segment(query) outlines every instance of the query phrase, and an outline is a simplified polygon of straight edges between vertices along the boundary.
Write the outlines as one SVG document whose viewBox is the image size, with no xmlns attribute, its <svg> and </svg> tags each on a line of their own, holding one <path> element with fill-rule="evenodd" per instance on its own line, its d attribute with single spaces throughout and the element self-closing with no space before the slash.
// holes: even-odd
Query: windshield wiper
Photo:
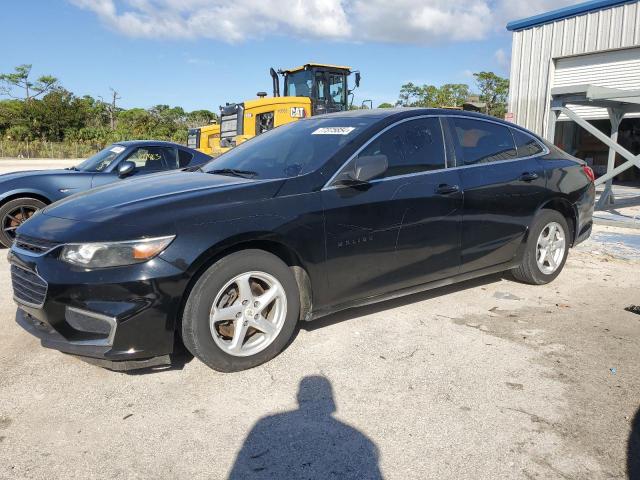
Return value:
<svg viewBox="0 0 640 480">
<path fill-rule="evenodd" d="M 257 177 L 258 173 L 254 171 L 243 170 L 227 168 L 222 169 L 217 169 L 207 172 L 211 174 L 228 175 L 235 176 L 243 178 L 252 178 Z"/>
<path fill-rule="evenodd" d="M 79 171 L 79 169 L 75 166 L 70 166 L 72 167 L 68 167 L 67 170 L 75 171 Z"/>
</svg>

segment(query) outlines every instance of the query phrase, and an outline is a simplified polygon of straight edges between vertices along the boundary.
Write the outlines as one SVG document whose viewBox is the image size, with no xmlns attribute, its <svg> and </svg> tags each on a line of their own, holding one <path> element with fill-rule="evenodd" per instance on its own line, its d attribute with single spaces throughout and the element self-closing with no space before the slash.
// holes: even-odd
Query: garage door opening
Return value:
<svg viewBox="0 0 640 480">
<path fill-rule="evenodd" d="M 558 121 L 555 129 L 554 144 L 572 155 L 585 161 L 594 171 L 597 177 L 605 175 L 607 171 L 609 147 L 589 132 L 574 122 L 568 121 Z M 618 138 L 618 143 L 635 155 L 640 155 L 640 118 L 626 118 L 620 123 Z M 614 184 L 629 186 L 640 187 L 640 169 L 632 168 L 623 171 L 614 177 Z M 611 125 L 608 119 L 588 120 L 588 122 L 608 137 L 611 132 Z M 622 165 L 627 160 L 617 153 L 614 162 L 614 168 Z"/>
</svg>

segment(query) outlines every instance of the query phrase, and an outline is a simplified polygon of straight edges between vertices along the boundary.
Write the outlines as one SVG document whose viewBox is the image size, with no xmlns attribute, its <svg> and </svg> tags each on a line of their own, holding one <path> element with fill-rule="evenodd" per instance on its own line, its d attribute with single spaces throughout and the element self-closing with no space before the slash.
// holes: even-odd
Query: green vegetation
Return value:
<svg viewBox="0 0 640 480">
<path fill-rule="evenodd" d="M 474 96 L 468 84 L 445 84 L 439 87 L 432 85 L 416 85 L 410 82 L 402 85 L 396 105 L 408 107 L 461 107 L 469 98 Z M 505 113 L 509 87 L 509 80 L 501 77 L 492 72 L 481 72 L 473 74 L 476 81 L 476 85 L 479 92 L 478 98 L 479 102 L 484 104 L 483 113 L 503 118 Z"/>
<path fill-rule="evenodd" d="M 188 127 L 202 126 L 217 118 L 216 114 L 207 110 L 185 112 L 183 108 L 166 105 L 157 105 L 149 109 L 138 108 L 126 109 L 117 106 L 118 93 L 112 88 L 110 102 L 88 96 L 79 97 L 62 87 L 56 77 L 45 75 L 35 79 L 31 79 L 31 65 L 22 65 L 15 68 L 14 72 L 0 75 L 0 93 L 10 98 L 0 101 L 0 156 L 56 157 L 61 156 L 84 157 L 113 142 L 132 139 L 158 139 L 186 143 Z"/>
<path fill-rule="evenodd" d="M 157 139 L 186 143 L 187 128 L 205 125 L 218 117 L 210 110 L 199 110 L 187 112 L 179 106 L 157 105 L 148 109 L 138 108 L 124 109 L 116 104 L 121 98 L 116 90 L 110 89 L 109 101 L 85 95 L 80 97 L 65 89 L 56 77 L 49 75 L 33 78 L 31 74 L 32 65 L 19 65 L 12 73 L 0 74 L 0 94 L 8 98 L 0 100 L 0 156 L 49 157 L 85 157 L 113 142 L 134 139 Z M 407 84 L 401 86 L 397 106 L 438 107 L 459 107 L 473 96 L 468 84 L 447 84 L 439 86 Z M 478 93 L 477 98 L 484 112 L 497 117 L 504 117 L 510 81 L 491 72 L 474 73 Z M 367 108 L 372 105 L 370 99 L 361 106 L 352 108 Z M 377 108 L 393 108 L 391 103 L 382 103 Z"/>
</svg>

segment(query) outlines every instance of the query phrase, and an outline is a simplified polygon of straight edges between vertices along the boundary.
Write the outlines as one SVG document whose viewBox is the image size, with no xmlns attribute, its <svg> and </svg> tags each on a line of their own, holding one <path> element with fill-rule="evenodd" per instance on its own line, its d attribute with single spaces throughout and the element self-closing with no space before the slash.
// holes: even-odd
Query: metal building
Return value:
<svg viewBox="0 0 640 480">
<path fill-rule="evenodd" d="M 611 164 L 622 163 L 624 158 L 617 158 L 599 136 L 580 127 L 563 113 L 558 116 L 562 108 L 551 109 L 554 94 L 574 92 L 586 91 L 586 87 L 617 89 L 608 92 L 613 94 L 622 89 L 627 97 L 632 97 L 630 90 L 640 90 L 640 0 L 595 0 L 509 23 L 506 28 L 513 33 L 513 39 L 510 81 L 509 116 L 514 122 L 550 139 L 566 150 L 590 163 L 599 176 L 612 172 Z M 584 101 L 567 107 L 582 119 L 586 120 L 599 131 L 613 138 L 612 125 L 612 112 L 606 108 L 611 104 L 604 101 Z M 618 142 L 628 154 L 625 158 L 632 158 L 640 153 L 640 113 L 637 108 L 628 108 L 619 127 Z M 617 173 L 616 181 L 640 181 L 640 170 L 629 168 Z M 615 104 L 624 110 L 624 104 Z M 612 149 L 620 153 L 617 147 Z"/>
</svg>

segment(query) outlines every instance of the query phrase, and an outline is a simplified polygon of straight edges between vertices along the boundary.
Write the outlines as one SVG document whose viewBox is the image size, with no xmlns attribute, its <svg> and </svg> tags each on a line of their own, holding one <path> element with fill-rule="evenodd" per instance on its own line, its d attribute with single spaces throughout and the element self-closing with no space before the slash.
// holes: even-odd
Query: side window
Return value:
<svg viewBox="0 0 640 480">
<path fill-rule="evenodd" d="M 326 100 L 326 81 L 324 75 L 324 74 L 317 73 L 316 76 L 317 98 L 321 100 Z"/>
<path fill-rule="evenodd" d="M 342 104 L 345 99 L 344 78 L 342 75 L 329 75 L 329 83 L 330 97 L 332 102 L 336 104 Z"/>
<path fill-rule="evenodd" d="M 175 148 L 166 147 L 151 146 L 147 147 L 139 147 L 126 159 L 135 163 L 137 171 L 151 172 L 178 168 L 177 154 Z"/>
<path fill-rule="evenodd" d="M 465 165 L 470 165 L 515 159 L 516 157 L 516 150 L 513 138 L 509 128 L 498 124 L 479 120 L 460 118 L 453 118 L 452 123 L 459 150 Z"/>
<path fill-rule="evenodd" d="M 511 129 L 515 143 L 517 151 L 517 156 L 520 158 L 533 156 L 541 154 L 544 150 L 538 141 L 531 136 L 519 130 Z"/>
<path fill-rule="evenodd" d="M 357 157 L 379 155 L 387 156 L 388 167 L 387 171 L 377 178 L 385 178 L 445 168 L 446 164 L 443 138 L 439 119 L 434 117 L 407 121 L 392 128 L 378 137 L 360 152 Z"/>
<path fill-rule="evenodd" d="M 179 149 L 178 148 L 179 168 L 183 168 L 187 167 L 190 163 L 194 155 L 186 151 Z"/>
</svg>

